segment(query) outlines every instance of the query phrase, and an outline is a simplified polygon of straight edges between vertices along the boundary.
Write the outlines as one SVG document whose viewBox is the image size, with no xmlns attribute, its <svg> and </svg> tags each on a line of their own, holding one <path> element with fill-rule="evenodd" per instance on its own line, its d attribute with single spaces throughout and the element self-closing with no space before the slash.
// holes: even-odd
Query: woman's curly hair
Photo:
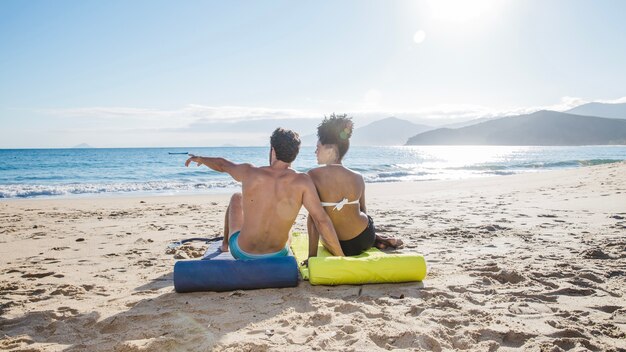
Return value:
<svg viewBox="0 0 626 352">
<path fill-rule="evenodd" d="M 321 124 L 318 126 L 317 135 L 319 140 L 322 145 L 337 145 L 340 160 L 346 154 L 349 148 L 350 144 L 349 140 L 352 134 L 353 126 L 352 118 L 347 116 L 347 114 L 337 115 L 333 113 L 329 117 L 325 117 Z"/>
</svg>

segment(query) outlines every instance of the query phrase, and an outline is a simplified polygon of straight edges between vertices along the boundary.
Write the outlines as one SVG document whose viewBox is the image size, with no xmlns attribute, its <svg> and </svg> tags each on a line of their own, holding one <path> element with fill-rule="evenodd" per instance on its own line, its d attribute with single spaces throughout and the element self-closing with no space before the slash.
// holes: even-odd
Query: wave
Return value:
<svg viewBox="0 0 626 352">
<path fill-rule="evenodd" d="M 571 168 L 598 165 L 624 161 L 620 159 L 590 159 L 588 160 L 570 160 L 550 162 L 532 162 L 501 164 L 479 164 L 463 166 L 445 167 L 426 167 L 418 165 L 405 165 L 397 164 L 390 170 L 388 169 L 383 171 L 373 168 L 364 173 L 366 182 L 376 183 L 385 182 L 412 181 L 418 181 L 441 179 L 453 179 L 482 176 L 495 175 L 512 175 L 525 172 L 530 172 L 540 169 L 548 169 Z M 429 172 L 424 172 L 425 168 Z"/>
<path fill-rule="evenodd" d="M 176 192 L 180 192 L 200 190 L 223 189 L 237 186 L 238 182 L 232 181 L 190 182 L 186 183 L 180 182 L 156 182 L 128 183 L 96 184 L 93 183 L 81 184 L 76 183 L 70 184 L 47 185 L 19 184 L 0 185 L 0 199 L 5 198 L 27 198 L 49 196 L 59 196 L 116 193 L 145 192 L 150 193 L 171 191 Z"/>
<path fill-rule="evenodd" d="M 580 166 L 592 166 L 597 165 L 614 163 L 623 161 L 623 159 L 592 159 L 590 160 L 582 160 L 578 161 Z"/>
<path fill-rule="evenodd" d="M 410 172 L 402 171 L 393 171 L 391 172 L 382 172 L 377 174 L 377 177 L 382 178 L 386 178 L 401 177 L 410 176 L 411 174 Z"/>
<path fill-rule="evenodd" d="M 423 180 L 436 179 L 432 177 L 432 173 L 419 171 L 385 171 L 387 172 L 370 173 L 366 173 L 363 175 L 366 182 L 373 183 L 390 182 L 394 182 L 414 180 Z"/>
<path fill-rule="evenodd" d="M 455 170 L 482 171 L 512 170 L 510 169 L 541 169 L 564 168 L 568 168 L 584 166 L 592 166 L 624 161 L 621 159 L 590 159 L 588 160 L 570 160 L 550 162 L 532 162 L 511 164 L 507 165 L 497 164 L 482 164 L 457 167 L 451 167 L 446 169 Z"/>
<path fill-rule="evenodd" d="M 412 176 L 422 176 L 430 174 L 430 173 L 425 172 L 397 171 L 390 171 L 388 172 L 381 172 L 376 175 L 377 177 L 382 179 L 387 178 L 396 178 Z"/>
<path fill-rule="evenodd" d="M 500 176 L 513 175 L 517 173 L 518 172 L 508 171 L 493 171 L 491 172 L 486 172 L 487 174 L 491 174 Z"/>
<path fill-rule="evenodd" d="M 202 192 L 208 190 L 219 192 L 238 185 L 227 176 L 203 167 L 184 167 L 185 156 L 168 155 L 169 151 L 187 151 L 210 155 L 220 154 L 227 155 L 235 160 L 243 160 L 259 165 L 267 165 L 267 149 L 256 148 L 190 148 L 55 150 L 0 150 L 0 198 L 19 198 L 126 193 Z M 346 162 L 346 166 L 362 174 L 368 183 L 407 181 L 450 180 L 541 171 L 553 169 L 564 169 L 618 162 L 626 159 L 626 146 L 551 148 L 547 147 L 519 148 L 480 147 L 473 150 L 466 147 L 435 148 L 393 147 L 353 147 Z M 304 172 L 317 166 L 311 147 L 309 155 L 302 158 L 295 164 L 298 171 Z"/>
</svg>

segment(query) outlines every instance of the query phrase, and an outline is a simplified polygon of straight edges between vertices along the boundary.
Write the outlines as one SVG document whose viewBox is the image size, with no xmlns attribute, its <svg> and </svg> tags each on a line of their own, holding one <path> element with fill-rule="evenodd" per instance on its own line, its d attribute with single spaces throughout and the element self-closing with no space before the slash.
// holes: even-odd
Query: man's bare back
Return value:
<svg viewBox="0 0 626 352">
<path fill-rule="evenodd" d="M 277 169 L 270 167 L 252 167 L 242 182 L 242 198 L 244 218 L 243 224 L 240 230 L 239 244 L 244 251 L 251 253 L 268 253 L 277 251 L 284 247 L 289 238 L 289 232 L 303 204 L 307 183 L 311 181 L 304 174 L 298 173 L 291 169 Z"/>
<path fill-rule="evenodd" d="M 201 157 L 192 155 L 186 162 L 186 166 L 193 162 L 204 165 L 216 171 L 228 173 L 236 180 L 242 183 L 242 193 L 237 193 L 232 196 L 225 217 L 223 251 L 235 246 L 231 252 L 238 259 L 253 259 L 263 255 L 285 255 L 290 230 L 303 204 L 308 211 L 310 216 L 319 230 L 323 242 L 334 255 L 343 255 L 336 232 L 330 219 L 321 206 L 319 197 L 312 179 L 306 174 L 297 172 L 290 167 L 299 150 L 300 139 L 294 132 L 278 128 L 272 136 L 272 147 L 270 153 L 270 166 L 256 167 L 249 164 L 237 164 L 222 158 Z"/>
</svg>

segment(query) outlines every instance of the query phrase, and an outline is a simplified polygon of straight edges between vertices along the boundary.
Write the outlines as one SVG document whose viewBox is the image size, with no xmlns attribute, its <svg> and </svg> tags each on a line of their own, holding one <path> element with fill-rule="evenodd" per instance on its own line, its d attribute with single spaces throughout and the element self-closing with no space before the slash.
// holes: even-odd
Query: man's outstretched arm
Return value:
<svg viewBox="0 0 626 352">
<path fill-rule="evenodd" d="M 321 240 L 324 246 L 335 256 L 344 256 L 335 230 L 331 220 L 323 209 L 317 191 L 313 182 L 308 175 L 305 175 L 306 179 L 305 190 L 303 196 L 303 205 L 307 210 L 315 226 L 321 237 Z M 314 246 L 318 246 L 316 242 Z"/>
<path fill-rule="evenodd" d="M 216 171 L 220 172 L 224 172 L 229 174 L 237 181 L 241 182 L 248 171 L 251 167 L 251 165 L 246 163 L 244 164 L 237 164 L 230 161 L 226 159 L 219 157 L 204 157 L 192 155 L 185 163 L 185 166 L 189 166 L 190 163 L 194 162 L 199 165 L 197 166 L 204 165 Z"/>
</svg>

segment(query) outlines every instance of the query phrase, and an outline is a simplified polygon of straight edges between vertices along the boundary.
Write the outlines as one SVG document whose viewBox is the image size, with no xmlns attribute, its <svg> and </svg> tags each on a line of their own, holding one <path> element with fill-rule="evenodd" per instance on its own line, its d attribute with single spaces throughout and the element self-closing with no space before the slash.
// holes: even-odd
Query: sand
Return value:
<svg viewBox="0 0 626 352">
<path fill-rule="evenodd" d="M 301 282 L 297 288 L 179 294 L 173 291 L 172 270 L 175 259 L 198 255 L 201 247 L 165 254 L 168 243 L 182 238 L 220 236 L 228 195 L 17 200 L 0 201 L 0 349 L 28 351 L 141 351 L 390 350 L 456 350 L 497 351 L 626 350 L 626 162 L 576 169 L 456 181 L 411 182 L 367 185 L 368 208 L 380 233 L 400 237 L 407 244 L 400 252 L 423 252 L 431 267 L 426 281 L 418 283 L 327 287 Z M 294 231 L 305 231 L 305 214 L 303 210 L 294 226 Z"/>
</svg>

